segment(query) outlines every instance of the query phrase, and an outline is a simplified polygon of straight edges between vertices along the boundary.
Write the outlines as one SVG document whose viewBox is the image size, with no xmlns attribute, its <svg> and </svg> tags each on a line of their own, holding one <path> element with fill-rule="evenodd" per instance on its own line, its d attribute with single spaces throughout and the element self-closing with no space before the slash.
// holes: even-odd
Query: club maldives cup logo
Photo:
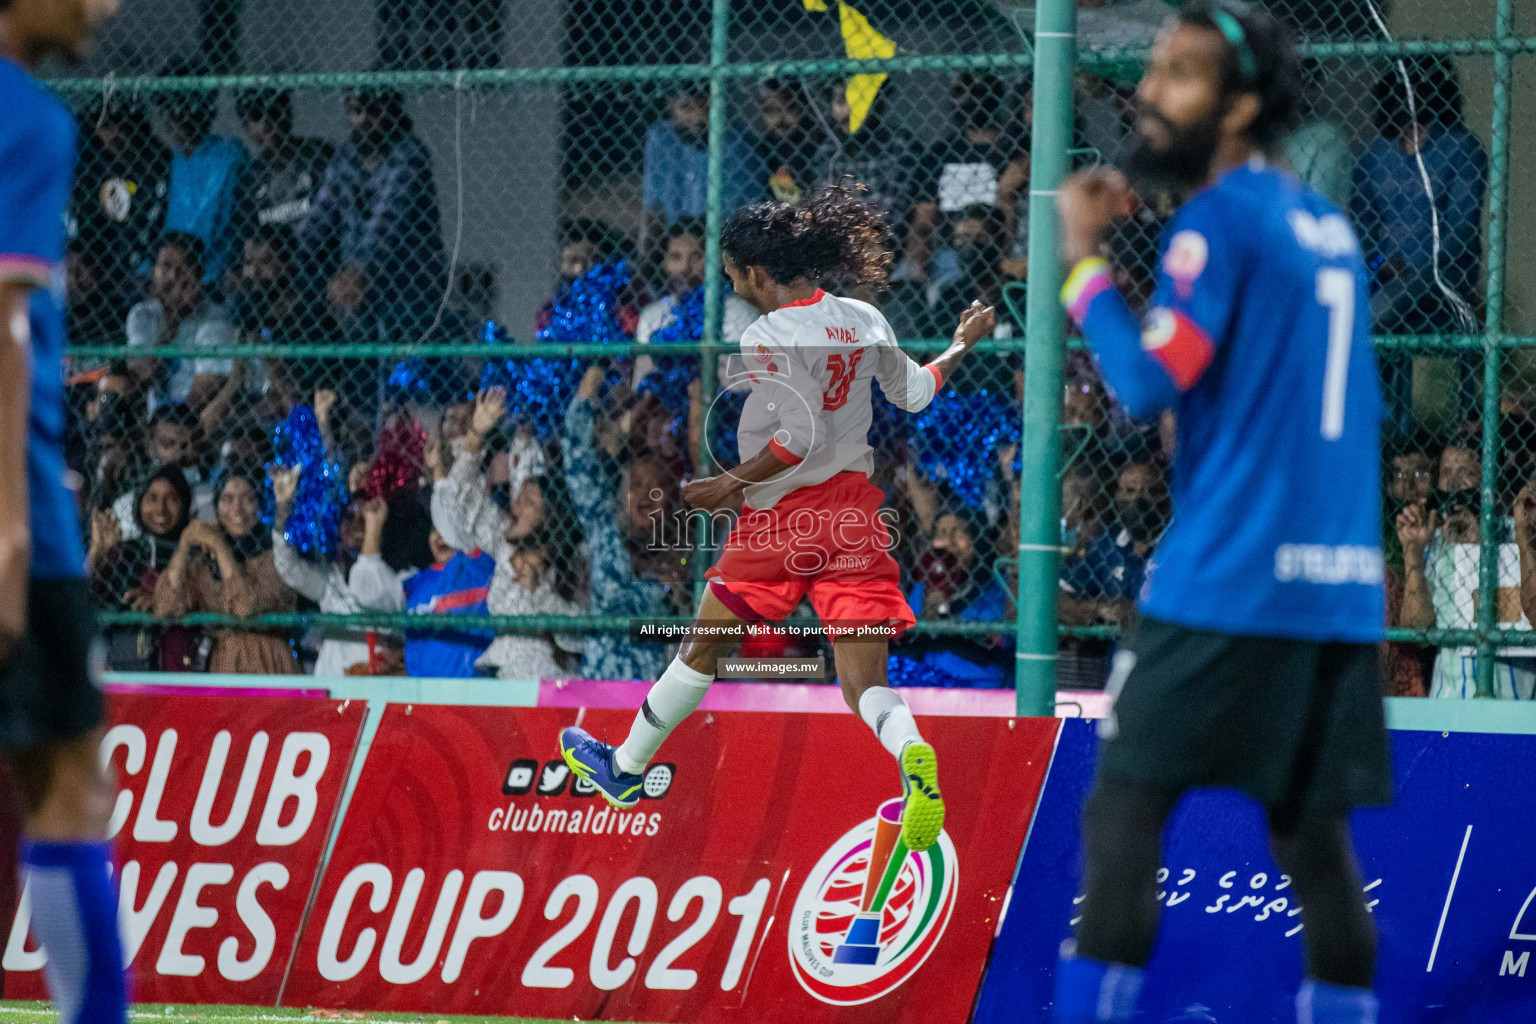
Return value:
<svg viewBox="0 0 1536 1024">
<path fill-rule="evenodd" d="M 956 900 L 958 862 L 953 844 L 945 832 L 929 850 L 912 854 L 901 839 L 902 799 L 883 802 L 875 817 L 858 824 L 835 842 L 812 869 L 796 900 L 788 928 L 790 964 L 798 981 L 814 998 L 833 1005 L 854 1005 L 873 1001 L 895 990 L 918 970 L 937 945 L 946 928 Z"/>
</svg>

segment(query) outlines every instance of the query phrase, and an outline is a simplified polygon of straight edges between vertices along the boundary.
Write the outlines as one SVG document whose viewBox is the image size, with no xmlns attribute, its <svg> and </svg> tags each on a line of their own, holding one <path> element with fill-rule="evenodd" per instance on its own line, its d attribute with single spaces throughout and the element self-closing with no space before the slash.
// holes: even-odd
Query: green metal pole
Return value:
<svg viewBox="0 0 1536 1024">
<path fill-rule="evenodd" d="M 723 223 L 722 195 L 723 191 L 723 153 L 726 136 L 728 80 L 724 73 L 729 54 L 729 32 L 730 0 L 713 0 L 710 60 L 711 71 L 709 105 L 704 304 L 705 345 L 719 345 L 723 300 L 723 271 L 720 252 L 720 234 Z M 717 386 L 717 360 L 705 349 L 701 356 L 701 394 L 707 408 L 713 400 Z M 706 428 L 701 439 L 698 457 L 699 474 L 703 475 L 714 466 L 708 442 L 710 433 Z"/>
<path fill-rule="evenodd" d="M 700 353 L 700 395 L 705 409 L 696 460 L 697 476 L 704 477 L 717 469 L 711 450 L 710 412 L 718 389 L 717 359 L 710 347 L 719 344 L 721 327 L 723 274 L 720 251 L 720 234 L 723 222 L 723 153 L 726 137 L 728 79 L 725 70 L 729 55 L 730 0 L 713 0 L 711 28 L 704 298 L 704 336 Z M 697 516 L 698 534 L 692 557 L 696 601 L 701 599 L 713 544 L 709 529 L 710 517 Z"/>
<path fill-rule="evenodd" d="M 1019 715 L 1049 716 L 1054 713 L 1057 646 L 1057 585 L 1060 551 L 1060 492 L 1057 477 L 1061 446 L 1057 435 L 1063 391 L 1064 317 L 1059 298 L 1063 275 L 1059 260 L 1056 191 L 1067 170 L 1073 123 L 1072 94 L 1076 53 L 1074 0 L 1041 0 L 1036 10 L 1034 45 L 1035 65 L 1030 179 L 1028 273 L 1026 305 L 1026 380 L 1023 412 L 1016 666 L 1016 705 Z"/>
<path fill-rule="evenodd" d="M 1503 540 L 1501 518 L 1497 506 L 1499 405 L 1502 355 L 1500 346 L 1505 298 L 1505 260 L 1510 132 L 1510 98 L 1514 57 L 1501 48 L 1495 54 L 1489 174 L 1488 263 L 1485 327 L 1482 349 L 1484 357 L 1482 431 L 1481 537 L 1476 627 L 1480 637 L 1475 681 L 1477 697 L 1493 697 L 1494 645 L 1488 634 L 1497 629 L 1500 550 Z M 1497 0 L 1495 31 L 1500 42 L 1513 37 L 1512 0 Z"/>
</svg>

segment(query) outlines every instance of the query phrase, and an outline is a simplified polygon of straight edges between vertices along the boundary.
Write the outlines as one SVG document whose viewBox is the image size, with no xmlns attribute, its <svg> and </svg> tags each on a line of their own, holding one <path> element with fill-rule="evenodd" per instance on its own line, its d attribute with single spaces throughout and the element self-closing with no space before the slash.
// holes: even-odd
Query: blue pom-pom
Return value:
<svg viewBox="0 0 1536 1024">
<path fill-rule="evenodd" d="M 418 357 L 412 357 L 397 364 L 392 370 L 385 385 L 392 400 L 423 400 L 426 396 L 428 383 L 423 360 Z"/>
<path fill-rule="evenodd" d="M 309 406 L 300 405 L 295 407 L 284 421 L 278 424 L 274 430 L 274 463 L 285 466 L 302 465 L 313 459 L 324 457 L 324 442 L 313 409 Z"/>
<path fill-rule="evenodd" d="M 344 468 L 326 458 L 325 446 L 313 410 L 308 406 L 296 406 L 285 420 L 274 429 L 273 443 L 274 459 L 266 465 L 269 473 L 275 469 L 298 467 L 300 471 L 293 502 L 284 530 L 284 540 L 301 554 L 313 558 L 329 558 L 338 551 L 341 521 L 348 501 Z M 273 502 L 270 480 L 266 488 L 266 502 Z"/>
<path fill-rule="evenodd" d="M 507 405 L 511 417 L 530 426 L 540 438 L 557 433 L 589 360 L 539 357 L 528 359 L 491 359 L 481 369 L 480 388 L 499 386 L 508 390 Z M 535 334 L 537 342 L 571 344 L 628 342 L 632 338 L 622 324 L 623 294 L 631 280 L 628 264 L 622 261 L 614 265 L 600 264 L 561 290 L 553 302 L 550 323 Z M 486 323 L 481 336 L 487 343 L 504 343 L 510 339 L 493 323 Z M 617 369 L 609 371 L 609 385 L 628 378 Z"/>
<path fill-rule="evenodd" d="M 652 377 L 659 378 L 649 386 L 670 410 L 687 412 L 687 384 L 700 376 L 700 361 L 698 356 L 676 355 L 654 356 L 657 370 L 642 381 L 639 390 L 644 390 Z M 704 290 L 702 285 L 674 301 L 673 317 L 650 335 L 650 342 L 661 344 L 699 343 L 704 335 Z"/>
<path fill-rule="evenodd" d="M 631 340 L 621 321 L 622 296 L 630 281 L 630 271 L 626 260 L 612 265 L 599 264 L 564 288 L 553 301 L 550 323 L 535 334 L 538 341 L 567 344 L 620 342 Z"/>
<path fill-rule="evenodd" d="M 682 365 L 665 370 L 659 369 L 650 373 L 640 381 L 635 390 L 637 397 L 653 394 L 664 408 L 677 415 L 686 415 L 689 404 L 688 387 L 698 376 L 695 366 Z"/>
<path fill-rule="evenodd" d="M 482 389 L 499 386 L 507 390 L 507 410 L 514 419 L 531 427 L 539 437 L 546 438 L 558 433 L 566 410 L 580 382 L 584 369 L 584 360 L 540 358 L 491 360 L 482 367 L 480 383 Z"/>
<path fill-rule="evenodd" d="M 944 687 L 953 685 L 953 680 L 932 666 L 900 654 L 891 654 L 888 658 L 887 673 L 888 685 L 895 687 L 911 686 L 926 687 Z"/>
<path fill-rule="evenodd" d="M 737 391 L 722 391 L 712 404 L 712 413 L 707 407 L 706 412 L 710 415 L 713 428 L 711 439 L 713 457 L 719 466 L 734 467 L 740 463 L 737 429 L 747 392 Z"/>
<path fill-rule="evenodd" d="M 677 299 L 673 305 L 673 318 L 650 335 L 649 341 L 653 343 L 698 343 L 704 336 L 704 289 L 702 285 Z"/>
<path fill-rule="evenodd" d="M 916 463 L 933 481 L 943 481 L 957 500 L 967 506 L 980 506 L 987 493 L 994 474 L 998 446 L 1019 443 L 1020 423 L 1017 407 L 1008 396 L 984 391 L 969 395 L 947 393 L 917 414 L 913 422 L 913 435 L 918 439 Z"/>
<path fill-rule="evenodd" d="M 386 382 L 387 399 L 394 404 L 412 403 L 442 405 L 462 400 L 464 383 L 456 359 L 410 357 L 395 365 Z"/>
</svg>

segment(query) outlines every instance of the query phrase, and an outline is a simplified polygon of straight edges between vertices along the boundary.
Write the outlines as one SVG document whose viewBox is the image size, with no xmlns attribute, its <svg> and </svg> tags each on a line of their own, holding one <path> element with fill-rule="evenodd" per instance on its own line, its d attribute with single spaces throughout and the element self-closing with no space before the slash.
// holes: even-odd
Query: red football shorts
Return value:
<svg viewBox="0 0 1536 1024">
<path fill-rule="evenodd" d="M 806 595 L 834 641 L 836 631 L 864 626 L 888 626 L 893 636 L 916 622 L 901 590 L 899 567 L 889 553 L 890 535 L 881 511 L 884 494 L 861 472 L 843 472 L 822 483 L 791 491 L 768 510 L 744 508 L 715 566 L 706 573 L 714 593 L 735 614 L 748 621 L 780 621 L 789 615 Z"/>
</svg>

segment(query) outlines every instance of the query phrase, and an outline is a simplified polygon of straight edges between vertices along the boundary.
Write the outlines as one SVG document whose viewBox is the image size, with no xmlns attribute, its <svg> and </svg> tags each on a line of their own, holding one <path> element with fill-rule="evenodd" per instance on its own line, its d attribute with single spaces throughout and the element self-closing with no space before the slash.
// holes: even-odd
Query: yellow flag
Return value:
<svg viewBox="0 0 1536 1024">
<path fill-rule="evenodd" d="M 857 59 L 892 58 L 896 52 L 896 42 L 875 31 L 865 16 L 848 4 L 839 0 L 840 24 L 847 57 Z M 850 110 L 850 133 L 856 133 L 863 124 L 876 97 L 887 76 L 883 73 L 852 75 L 846 83 L 846 95 Z M 814 12 L 825 12 L 829 10 L 826 0 L 803 0 L 805 9 Z"/>
<path fill-rule="evenodd" d="M 896 43 L 876 31 L 864 15 L 840 0 L 839 5 L 841 29 L 847 57 L 858 59 L 891 58 L 896 54 Z M 846 95 L 850 110 L 850 133 L 856 133 L 864 122 L 879 90 L 888 76 L 883 73 L 852 75 L 846 83 Z M 823 0 L 804 0 L 809 5 Z"/>
</svg>

